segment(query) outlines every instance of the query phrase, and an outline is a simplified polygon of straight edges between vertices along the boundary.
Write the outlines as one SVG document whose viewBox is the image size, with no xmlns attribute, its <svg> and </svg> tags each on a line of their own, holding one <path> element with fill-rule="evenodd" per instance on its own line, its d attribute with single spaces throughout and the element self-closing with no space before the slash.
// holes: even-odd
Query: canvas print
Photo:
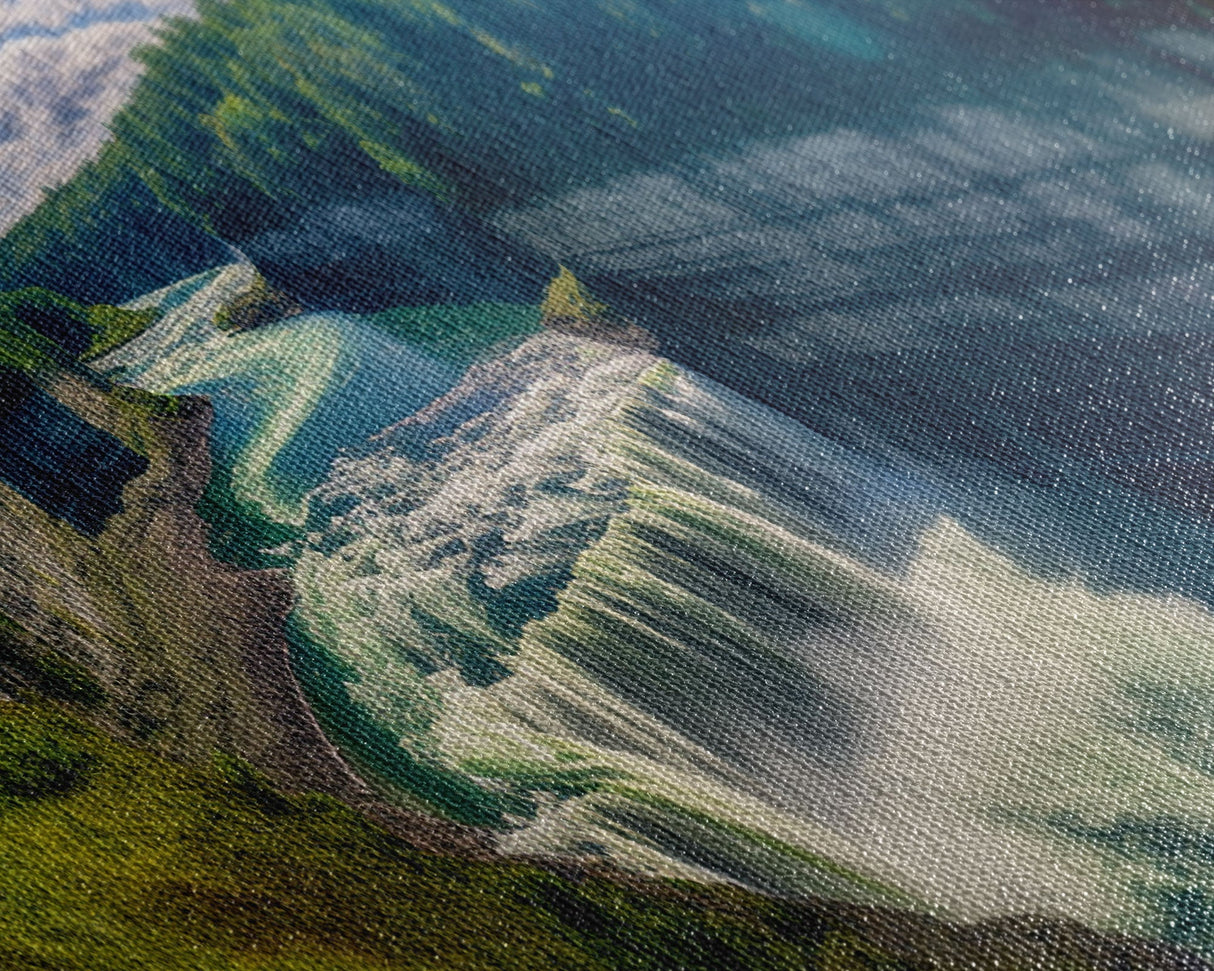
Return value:
<svg viewBox="0 0 1214 971">
<path fill-rule="evenodd" d="M 3 0 L 0 25 L 0 967 L 49 971 L 579 969 L 898 971 L 1166 971 L 1214 966 L 1214 6 L 1192 0 Z"/>
</svg>

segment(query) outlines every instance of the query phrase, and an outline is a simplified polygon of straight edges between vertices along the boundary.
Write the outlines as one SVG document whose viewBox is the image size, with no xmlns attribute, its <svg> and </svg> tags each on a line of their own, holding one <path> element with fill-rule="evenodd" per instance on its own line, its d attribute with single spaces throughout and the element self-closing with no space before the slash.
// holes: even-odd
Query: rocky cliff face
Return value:
<svg viewBox="0 0 1214 971">
<path fill-rule="evenodd" d="M 216 562 L 208 555 L 204 526 L 193 510 L 210 474 L 207 438 L 211 408 L 201 399 L 166 399 L 124 389 L 106 390 L 69 375 L 47 378 L 41 392 L 55 401 L 66 420 L 95 430 L 116 448 L 135 454 L 145 471 L 124 486 L 119 509 L 87 532 L 0 482 L 0 612 L 6 618 L 4 656 L 9 691 L 46 685 L 50 669 L 73 673 L 78 682 L 91 684 L 68 699 L 88 703 L 93 719 L 114 732 L 174 757 L 200 760 L 218 748 L 244 757 L 289 786 L 353 795 L 359 788 L 313 723 L 294 686 L 280 629 L 290 603 L 289 587 L 280 573 L 241 571 Z M 60 479 L 90 477 L 95 468 L 80 466 L 47 471 Z M 9 436 L 2 444 L 8 454 L 23 444 Z"/>
</svg>

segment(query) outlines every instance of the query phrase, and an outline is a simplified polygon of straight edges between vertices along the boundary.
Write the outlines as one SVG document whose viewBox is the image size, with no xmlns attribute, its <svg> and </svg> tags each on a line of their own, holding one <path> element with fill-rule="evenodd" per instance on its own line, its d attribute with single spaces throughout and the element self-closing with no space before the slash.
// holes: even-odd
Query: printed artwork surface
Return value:
<svg viewBox="0 0 1214 971">
<path fill-rule="evenodd" d="M 1214 968 L 1214 4 L 1191 0 L 0 0 L 0 968 L 57 970 L 816 969 L 823 971 L 1123 971 Z"/>
</svg>

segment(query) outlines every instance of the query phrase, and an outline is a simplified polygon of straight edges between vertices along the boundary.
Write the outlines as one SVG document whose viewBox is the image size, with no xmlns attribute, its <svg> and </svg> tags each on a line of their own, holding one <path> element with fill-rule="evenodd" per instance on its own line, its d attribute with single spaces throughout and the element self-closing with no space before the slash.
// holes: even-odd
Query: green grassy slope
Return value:
<svg viewBox="0 0 1214 971">
<path fill-rule="evenodd" d="M 651 897 L 596 879 L 577 885 L 532 866 L 445 858 L 413 851 L 333 800 L 317 796 L 282 796 L 244 764 L 226 758 L 191 769 L 115 743 L 46 708 L 0 703 L 0 966 L 68 969 L 388 968 L 775 968 L 800 966 L 799 949 L 742 907 L 714 910 L 687 899 Z"/>
<path fill-rule="evenodd" d="M 966 929 L 873 910 L 771 900 L 725 887 L 698 887 L 670 882 L 619 883 L 599 875 L 568 875 L 530 863 L 468 859 L 416 851 L 327 796 L 281 794 L 247 764 L 224 756 L 189 767 L 105 738 L 65 711 L 42 703 L 0 702 L 0 968 L 88 971 L 276 969 L 280 971 L 354 971 L 392 969 L 636 969 L 740 971 L 810 968 L 826 971 L 914 971 L 952 968 L 991 971 L 1190 967 L 1173 951 L 1095 937 L 1071 926 L 1029 921 Z"/>
</svg>

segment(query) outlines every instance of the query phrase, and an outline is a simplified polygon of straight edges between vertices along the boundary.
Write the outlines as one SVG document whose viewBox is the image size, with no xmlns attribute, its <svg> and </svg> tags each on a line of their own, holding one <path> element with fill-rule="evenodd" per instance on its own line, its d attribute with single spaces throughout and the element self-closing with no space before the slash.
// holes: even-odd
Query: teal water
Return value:
<svg viewBox="0 0 1214 971">
<path fill-rule="evenodd" d="M 770 21 L 799 38 L 834 52 L 867 61 L 880 60 L 886 52 L 877 39 L 877 29 L 860 23 L 838 10 L 826 5 L 798 0 L 777 0 L 770 3 L 750 3 L 747 9 L 760 21 Z"/>
<path fill-rule="evenodd" d="M 160 393 L 206 395 L 215 409 L 211 450 L 236 500 L 269 522 L 301 528 L 307 515 L 303 495 L 321 482 L 341 448 L 362 442 L 374 432 L 410 414 L 452 387 L 466 365 L 455 355 L 425 349 L 401 337 L 394 317 L 379 324 L 352 314 L 321 312 L 304 314 L 248 331 L 224 331 L 213 323 L 219 308 L 242 292 L 252 280 L 250 268 L 236 265 L 140 300 L 159 306 L 164 315 L 153 328 L 95 365 L 126 382 Z M 518 333 L 520 326 L 510 307 L 493 305 L 480 309 L 482 328 L 493 333 L 497 313 L 505 316 L 504 333 Z"/>
</svg>

